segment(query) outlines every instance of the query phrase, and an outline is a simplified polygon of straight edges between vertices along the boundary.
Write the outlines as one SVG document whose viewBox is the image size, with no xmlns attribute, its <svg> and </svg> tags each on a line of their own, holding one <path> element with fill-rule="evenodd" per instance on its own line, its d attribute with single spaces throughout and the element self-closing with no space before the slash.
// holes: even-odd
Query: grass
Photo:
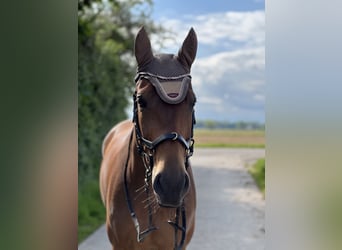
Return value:
<svg viewBox="0 0 342 250">
<path fill-rule="evenodd" d="M 263 158 L 261 159 L 260 159 L 249 169 L 249 173 L 251 174 L 255 181 L 257 185 L 264 195 L 265 195 L 265 159 Z"/>
<path fill-rule="evenodd" d="M 84 186 L 79 188 L 78 203 L 78 241 L 79 243 L 105 222 L 105 208 L 102 202 L 100 197 L 99 186 L 98 181 L 94 180 L 90 180 L 92 181 L 87 182 Z"/>
<path fill-rule="evenodd" d="M 195 147 L 219 147 L 242 148 L 265 148 L 265 132 L 262 130 L 235 130 L 223 129 L 217 130 L 201 129 L 197 129 L 194 131 Z"/>
</svg>

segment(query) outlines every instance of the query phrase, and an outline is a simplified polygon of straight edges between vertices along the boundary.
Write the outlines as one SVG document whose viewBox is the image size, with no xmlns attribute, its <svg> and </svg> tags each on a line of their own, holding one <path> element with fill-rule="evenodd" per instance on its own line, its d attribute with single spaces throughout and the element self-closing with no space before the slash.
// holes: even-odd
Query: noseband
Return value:
<svg viewBox="0 0 342 250">
<path fill-rule="evenodd" d="M 185 167 L 188 168 L 189 164 L 188 160 L 193 154 L 194 147 L 193 130 L 195 123 L 196 123 L 194 111 L 192 113 L 192 120 L 191 135 L 189 139 L 187 140 L 181 135 L 176 132 L 172 132 L 160 135 L 155 140 L 151 141 L 143 137 L 139 124 L 138 117 L 138 109 L 137 92 L 133 96 L 133 119 L 132 121 L 134 125 L 137 147 L 138 152 L 142 159 L 145 169 L 145 191 L 148 198 L 150 190 L 149 184 L 151 181 L 152 175 L 152 171 L 154 164 L 154 154 L 158 146 L 162 143 L 168 141 L 173 141 L 181 143 L 184 147 L 186 152 L 185 161 Z M 177 104 L 182 101 L 187 93 L 189 81 L 185 81 L 192 78 L 189 74 L 172 77 L 159 76 L 146 72 L 139 72 L 135 78 L 136 83 L 142 78 L 149 80 L 156 89 L 158 94 L 162 100 L 170 104 Z M 140 242 L 151 232 L 158 229 L 152 225 L 152 208 L 150 204 L 148 205 L 149 213 L 149 227 L 145 230 L 141 232 L 139 223 L 133 208 L 128 190 L 127 179 L 127 169 L 129 157 L 128 153 L 125 167 L 124 178 L 126 201 L 134 224 L 137 232 L 137 241 Z M 176 208 L 176 214 L 175 221 L 168 220 L 167 222 L 174 227 L 175 233 L 175 250 L 182 249 L 185 240 L 186 228 L 186 218 L 184 202 L 183 200 L 181 207 Z M 182 80 L 181 90 L 178 97 L 174 100 L 165 95 L 165 92 L 161 86 L 159 80 L 166 81 L 173 81 Z M 177 238 L 179 229 L 182 233 L 182 237 L 179 244 Z M 133 130 L 132 132 L 129 144 L 129 149 L 130 149 L 133 136 Z M 182 219 L 182 225 L 178 223 L 180 215 Z"/>
</svg>

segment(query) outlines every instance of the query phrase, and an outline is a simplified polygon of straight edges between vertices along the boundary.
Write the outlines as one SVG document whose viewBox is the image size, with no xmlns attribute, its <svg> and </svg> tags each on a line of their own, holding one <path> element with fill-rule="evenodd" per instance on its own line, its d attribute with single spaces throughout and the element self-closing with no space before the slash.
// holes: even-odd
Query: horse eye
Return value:
<svg viewBox="0 0 342 250">
<path fill-rule="evenodd" d="M 145 108 L 147 105 L 147 103 L 145 99 L 142 99 L 144 98 L 140 95 L 138 95 L 137 98 L 137 102 L 141 108 Z"/>
</svg>

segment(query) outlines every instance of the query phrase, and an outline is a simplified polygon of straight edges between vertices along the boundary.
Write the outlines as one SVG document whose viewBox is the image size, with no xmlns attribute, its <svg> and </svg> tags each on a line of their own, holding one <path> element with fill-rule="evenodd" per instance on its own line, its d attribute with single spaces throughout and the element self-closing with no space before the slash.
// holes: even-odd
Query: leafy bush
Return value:
<svg viewBox="0 0 342 250">
<path fill-rule="evenodd" d="M 78 219 L 79 223 L 78 232 L 78 241 L 80 242 L 102 224 L 105 220 L 105 208 L 101 200 L 100 195 L 98 182 L 93 180 L 88 182 L 87 181 L 87 185 L 83 185 L 81 190 L 79 190 L 78 202 L 79 204 Z"/>
<path fill-rule="evenodd" d="M 101 145 L 104 137 L 113 125 L 126 118 L 125 109 L 127 107 L 134 88 L 135 60 L 133 56 L 133 50 L 135 31 L 142 25 L 151 32 L 159 32 L 159 28 L 155 27 L 148 17 L 150 13 L 151 2 L 129 0 L 125 1 L 113 0 L 106 1 L 90 0 L 79 0 L 78 5 L 78 106 L 78 144 L 79 148 L 78 153 L 79 164 L 78 169 L 79 206 L 78 210 L 79 241 L 83 239 L 105 220 L 105 210 L 100 198 L 98 183 L 101 158 Z"/>
<path fill-rule="evenodd" d="M 264 195 L 265 193 L 265 159 L 263 158 L 264 159 L 259 159 L 253 166 L 253 167 L 249 169 L 250 174 L 251 174 L 260 190 L 261 190 Z"/>
</svg>

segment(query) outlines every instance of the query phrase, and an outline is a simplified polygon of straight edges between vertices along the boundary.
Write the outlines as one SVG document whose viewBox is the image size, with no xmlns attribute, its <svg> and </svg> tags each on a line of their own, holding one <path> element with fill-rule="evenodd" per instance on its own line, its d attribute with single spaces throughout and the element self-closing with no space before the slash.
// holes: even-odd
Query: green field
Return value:
<svg viewBox="0 0 342 250">
<path fill-rule="evenodd" d="M 195 143 L 195 147 L 228 147 L 239 148 L 243 147 L 252 148 L 265 148 L 265 130 L 240 130 L 218 129 L 213 130 L 205 129 L 195 129 L 194 134 Z"/>
</svg>

